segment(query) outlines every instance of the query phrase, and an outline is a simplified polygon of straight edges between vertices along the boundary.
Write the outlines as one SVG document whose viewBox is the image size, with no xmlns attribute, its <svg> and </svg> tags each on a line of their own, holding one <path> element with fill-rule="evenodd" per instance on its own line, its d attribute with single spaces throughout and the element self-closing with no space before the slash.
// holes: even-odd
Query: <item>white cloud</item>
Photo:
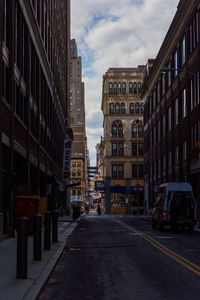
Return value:
<svg viewBox="0 0 200 300">
<path fill-rule="evenodd" d="M 85 96 L 86 120 L 88 143 L 88 147 L 92 157 L 91 165 L 95 164 L 94 156 L 95 146 L 100 140 L 102 133 L 102 126 L 103 118 L 101 110 L 102 84 L 102 77 L 109 67 L 136 67 L 140 64 L 146 64 L 147 59 L 156 57 L 158 51 L 166 34 L 175 13 L 179 0 L 125 0 L 116 2 L 115 0 L 71 0 L 72 11 L 72 38 L 77 39 L 78 51 L 82 58 L 84 67 L 83 70 L 83 80 L 85 83 Z"/>
</svg>

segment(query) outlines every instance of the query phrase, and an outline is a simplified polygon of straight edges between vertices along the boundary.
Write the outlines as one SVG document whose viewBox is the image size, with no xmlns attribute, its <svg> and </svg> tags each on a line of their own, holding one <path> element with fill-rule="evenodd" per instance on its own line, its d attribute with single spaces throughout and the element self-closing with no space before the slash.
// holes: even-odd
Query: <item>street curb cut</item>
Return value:
<svg viewBox="0 0 200 300">
<path fill-rule="evenodd" d="M 59 237 L 59 241 L 62 242 L 56 251 L 53 255 L 51 259 L 44 268 L 39 277 L 35 280 L 33 284 L 27 292 L 22 299 L 25 300 L 36 300 L 43 287 L 49 278 L 50 275 L 59 259 L 63 252 L 65 248 L 67 239 L 72 233 L 76 228 L 81 220 L 79 222 L 75 222 L 70 224 L 70 228 Z"/>
</svg>

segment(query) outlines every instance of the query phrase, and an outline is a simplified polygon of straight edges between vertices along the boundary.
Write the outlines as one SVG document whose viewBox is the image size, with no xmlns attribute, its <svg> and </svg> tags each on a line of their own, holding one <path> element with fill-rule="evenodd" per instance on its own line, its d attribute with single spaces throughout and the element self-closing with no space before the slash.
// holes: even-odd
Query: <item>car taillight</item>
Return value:
<svg viewBox="0 0 200 300">
<path fill-rule="evenodd" d="M 163 213 L 162 213 L 164 217 L 166 214 L 166 212 L 164 210 Z"/>
</svg>

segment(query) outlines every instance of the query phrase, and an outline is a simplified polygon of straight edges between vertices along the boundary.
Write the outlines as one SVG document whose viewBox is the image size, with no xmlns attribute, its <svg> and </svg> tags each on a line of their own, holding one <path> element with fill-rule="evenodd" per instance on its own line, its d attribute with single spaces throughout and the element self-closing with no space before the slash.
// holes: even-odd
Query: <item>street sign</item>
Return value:
<svg viewBox="0 0 200 300">
<path fill-rule="evenodd" d="M 72 140 L 70 139 L 65 139 L 64 142 L 64 149 L 63 156 L 64 154 L 63 161 L 63 180 L 67 181 L 70 177 L 70 169 L 71 165 L 70 167 L 71 161 L 71 148 Z"/>
<path fill-rule="evenodd" d="M 95 189 L 96 191 L 100 191 L 104 192 L 105 190 L 105 182 L 103 181 L 95 181 Z"/>
</svg>

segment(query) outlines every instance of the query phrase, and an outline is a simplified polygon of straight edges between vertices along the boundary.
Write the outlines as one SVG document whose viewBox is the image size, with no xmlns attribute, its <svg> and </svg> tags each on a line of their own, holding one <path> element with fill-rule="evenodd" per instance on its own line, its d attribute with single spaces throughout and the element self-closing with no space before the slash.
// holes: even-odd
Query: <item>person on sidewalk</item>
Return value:
<svg viewBox="0 0 200 300">
<path fill-rule="evenodd" d="M 101 209 L 99 205 L 99 203 L 97 207 L 97 212 L 100 217 L 101 214 Z"/>
</svg>

